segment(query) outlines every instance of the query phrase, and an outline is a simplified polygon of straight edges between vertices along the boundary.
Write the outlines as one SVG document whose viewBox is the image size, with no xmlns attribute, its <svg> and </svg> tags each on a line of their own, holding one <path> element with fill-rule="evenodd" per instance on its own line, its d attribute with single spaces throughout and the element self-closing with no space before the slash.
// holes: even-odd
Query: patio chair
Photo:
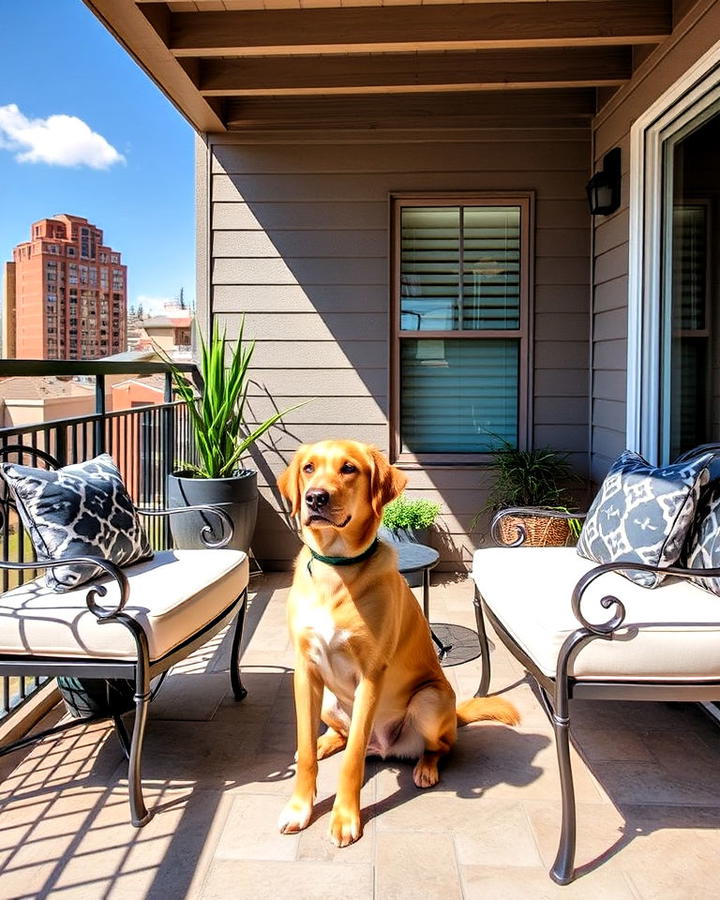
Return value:
<svg viewBox="0 0 720 900">
<path fill-rule="evenodd" d="M 473 561 L 474 599 L 483 666 L 477 697 L 489 692 L 490 658 L 484 618 L 488 618 L 500 640 L 533 678 L 555 734 L 562 796 L 559 848 L 549 876 L 558 884 L 567 884 L 575 878 L 576 813 L 569 743 L 572 700 L 714 701 L 720 699 L 719 607 L 717 594 L 720 581 L 718 527 L 717 509 L 720 481 L 703 488 L 711 462 L 720 457 L 720 444 L 708 444 L 687 453 L 676 463 L 691 466 L 697 461 L 698 476 L 690 489 L 696 501 L 669 518 L 673 528 L 683 526 L 685 537 L 676 534 L 676 550 L 685 547 L 683 558 L 673 565 L 620 559 L 601 563 L 578 555 L 575 547 L 523 547 L 524 533 L 520 525 L 515 544 L 476 550 Z M 501 545 L 499 525 L 503 517 L 539 511 L 509 509 L 495 515 L 490 534 Z M 540 514 L 584 518 L 601 508 L 596 500 L 588 515 L 540 510 Z M 609 496 L 616 497 L 621 467 L 606 478 L 616 477 Z M 653 469 L 648 481 L 660 482 L 666 469 Z M 648 580 L 656 584 L 661 577 L 666 579 L 654 590 L 648 590 Z M 648 547 L 640 547 L 639 557 L 647 556 Z M 620 500 L 617 507 L 604 509 L 617 516 Z M 642 526 L 626 533 L 642 534 Z"/>
<path fill-rule="evenodd" d="M 142 797 L 141 760 L 149 703 L 154 695 L 150 683 L 234 621 L 230 659 L 230 680 L 235 699 L 240 701 L 247 695 L 238 669 L 250 569 L 246 553 L 223 548 L 233 535 L 230 517 L 218 507 L 194 507 L 205 510 L 208 519 L 202 537 L 207 549 L 157 551 L 152 557 L 123 568 L 109 560 L 92 556 L 72 558 L 72 568 L 86 566 L 102 570 L 102 574 L 66 592 L 56 593 L 39 577 L 0 594 L 0 675 L 51 676 L 104 680 L 107 699 L 104 710 L 62 723 L 39 734 L 23 738 L 0 748 L 1 755 L 74 726 L 111 718 L 128 762 L 129 798 L 132 824 L 140 828 L 152 818 Z M 30 457 L 35 465 L 41 461 L 46 469 L 60 469 L 57 459 L 42 450 L 15 445 L 0 448 L 0 459 Z M 135 711 L 131 738 L 125 728 L 116 689 L 125 678 L 131 683 L 131 701 Z M 26 562 L 0 562 L 0 570 L 55 570 L 69 565 L 67 558 Z M 189 508 L 160 510 L 134 509 L 143 516 L 166 516 L 185 513 Z M 13 502 L 8 492 L 0 501 L 5 527 Z M 212 520 L 221 539 L 213 538 Z"/>
</svg>

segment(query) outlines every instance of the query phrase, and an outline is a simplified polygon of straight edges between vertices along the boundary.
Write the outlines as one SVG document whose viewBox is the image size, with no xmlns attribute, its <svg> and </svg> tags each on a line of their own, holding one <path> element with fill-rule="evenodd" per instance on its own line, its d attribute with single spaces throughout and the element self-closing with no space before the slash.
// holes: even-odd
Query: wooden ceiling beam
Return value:
<svg viewBox="0 0 720 900">
<path fill-rule="evenodd" d="M 133 0 L 84 0 L 86 5 L 156 84 L 187 120 L 199 131 L 223 132 L 225 127 L 222 111 L 222 101 L 214 98 L 204 98 L 197 90 L 194 80 L 167 51 L 168 13 L 164 4 L 140 10 Z"/>
<path fill-rule="evenodd" d="M 167 45 L 175 56 L 239 56 L 281 54 L 430 50 L 657 43 L 671 33 L 672 17 L 670 0 L 568 0 L 562 3 L 504 2 L 416 6 L 358 7 L 170 13 Z M 143 3 L 138 9 L 152 9 Z"/>
<path fill-rule="evenodd" d="M 632 50 L 628 47 L 601 48 L 531 48 L 523 50 L 493 50 L 450 53 L 360 55 L 311 57 L 280 57 L 233 59 L 201 59 L 197 77 L 198 88 L 205 97 L 377 93 L 469 90 L 511 88 L 582 87 L 618 86 L 630 78 L 632 71 Z"/>
<path fill-rule="evenodd" d="M 425 94 L 342 97 L 254 97 L 230 100 L 226 104 L 227 125 L 232 130 L 283 129 L 368 128 L 417 129 L 432 130 L 450 128 L 561 126 L 587 125 L 595 110 L 595 92 L 591 89 L 561 91 L 514 91 L 511 96 L 504 92 L 490 92 L 470 97 L 466 94 Z"/>
</svg>

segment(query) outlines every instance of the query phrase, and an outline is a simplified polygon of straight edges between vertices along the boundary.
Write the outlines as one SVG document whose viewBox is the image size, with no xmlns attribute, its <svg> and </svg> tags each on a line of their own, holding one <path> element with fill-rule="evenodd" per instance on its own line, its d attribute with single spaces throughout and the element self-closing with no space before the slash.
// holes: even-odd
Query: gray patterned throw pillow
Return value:
<svg viewBox="0 0 720 900">
<path fill-rule="evenodd" d="M 13 495 L 23 524 L 31 538 L 38 560 L 54 560 L 85 556 L 105 558 L 124 566 L 152 556 L 152 550 L 114 460 L 107 454 L 102 454 L 94 459 L 55 470 L 41 469 L 10 463 L 1 464 L 0 471 Z M 69 565 L 46 571 L 46 580 L 49 587 L 60 592 L 70 590 L 100 574 L 102 569 Z"/>
<path fill-rule="evenodd" d="M 694 523 L 688 543 L 685 564 L 688 568 L 704 569 L 711 568 L 720 568 L 720 481 L 713 481 L 701 494 Z M 707 590 L 720 595 L 720 579 L 711 577 L 698 577 L 691 580 Z"/>
<path fill-rule="evenodd" d="M 661 467 L 653 467 L 636 453 L 626 449 L 611 467 L 589 511 L 577 545 L 579 555 L 598 562 L 633 561 L 662 567 L 671 565 L 678 560 L 693 519 L 701 487 L 708 482 L 708 467 L 713 454 L 705 454 L 687 461 Z M 626 571 L 622 573 L 631 580 L 646 587 L 656 587 L 664 579 L 662 574 Z"/>
</svg>

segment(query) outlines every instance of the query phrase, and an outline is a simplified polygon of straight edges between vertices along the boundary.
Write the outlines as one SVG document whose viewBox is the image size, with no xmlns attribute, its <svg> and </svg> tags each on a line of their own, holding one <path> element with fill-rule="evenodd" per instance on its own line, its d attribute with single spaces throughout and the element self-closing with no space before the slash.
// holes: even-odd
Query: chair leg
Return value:
<svg viewBox="0 0 720 900">
<path fill-rule="evenodd" d="M 121 715 L 114 712 L 112 717 L 116 735 L 126 758 L 129 760 L 130 756 L 130 739 Z"/>
<path fill-rule="evenodd" d="M 486 696 L 489 690 L 491 674 L 489 647 L 482 608 L 482 598 L 476 586 L 473 600 L 475 611 L 478 635 L 481 653 L 481 661 L 482 669 L 480 682 L 474 697 Z"/>
<path fill-rule="evenodd" d="M 143 796 L 141 774 L 141 759 L 150 700 L 149 683 L 141 684 L 139 679 L 137 684 L 135 698 L 135 718 L 130 746 L 130 751 L 128 769 L 128 783 L 132 825 L 139 828 L 145 825 L 153 815 L 147 810 Z"/>
<path fill-rule="evenodd" d="M 143 796 L 141 774 L 141 760 L 150 702 L 152 698 L 150 673 L 149 650 L 147 636 L 138 622 L 121 612 L 116 618 L 131 632 L 135 641 L 137 653 L 137 660 L 135 668 L 135 690 L 134 694 L 135 712 L 128 763 L 128 789 L 132 826 L 139 828 L 145 825 L 152 817 L 145 804 Z M 117 729 L 117 721 L 116 726 L 121 743 L 123 743 L 122 732 L 125 728 Z"/>
<path fill-rule="evenodd" d="M 237 701 L 242 701 L 247 695 L 247 691 L 243 685 L 241 679 L 239 660 L 247 603 L 247 589 L 243 593 L 243 600 L 237 615 L 234 627 L 231 650 L 230 669 L 231 684 L 234 696 Z"/>
<path fill-rule="evenodd" d="M 576 814 L 574 788 L 570 756 L 569 739 L 569 718 L 560 716 L 553 712 L 552 721 L 555 735 L 561 785 L 562 807 L 561 832 L 557 854 L 550 871 L 550 878 L 559 885 L 566 885 L 574 879 L 574 864 L 576 845 Z"/>
<path fill-rule="evenodd" d="M 566 661 L 567 655 L 562 649 L 560 655 L 564 661 L 559 667 L 562 676 L 556 683 L 555 703 L 551 702 L 549 695 L 538 682 L 539 695 L 545 711 L 552 725 L 555 737 L 561 789 L 561 823 L 560 838 L 556 857 L 549 873 L 552 880 L 560 885 L 565 885 L 573 881 L 575 875 L 574 866 L 576 847 L 576 813 L 574 787 L 570 754 L 569 731 L 570 718 L 569 711 L 569 697 L 567 689 Z"/>
</svg>

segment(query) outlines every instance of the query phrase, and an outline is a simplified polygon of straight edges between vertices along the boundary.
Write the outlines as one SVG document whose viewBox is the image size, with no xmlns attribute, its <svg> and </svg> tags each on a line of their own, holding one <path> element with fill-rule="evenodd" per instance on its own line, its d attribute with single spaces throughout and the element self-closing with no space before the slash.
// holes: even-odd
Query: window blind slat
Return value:
<svg viewBox="0 0 720 900">
<path fill-rule="evenodd" d="M 497 445 L 497 439 L 501 438 L 514 444 L 517 440 L 519 341 L 511 339 L 497 339 L 456 341 L 431 339 L 402 339 L 401 344 L 401 437 L 404 450 L 416 453 L 427 452 L 487 452 Z"/>
<path fill-rule="evenodd" d="M 519 328 L 520 288 L 520 207 L 469 207 L 423 207 L 403 208 L 401 216 L 401 328 L 411 330 L 478 330 Z M 439 285 L 443 287 L 445 295 L 440 303 L 425 305 L 422 301 L 428 297 L 436 299 Z"/>
</svg>

